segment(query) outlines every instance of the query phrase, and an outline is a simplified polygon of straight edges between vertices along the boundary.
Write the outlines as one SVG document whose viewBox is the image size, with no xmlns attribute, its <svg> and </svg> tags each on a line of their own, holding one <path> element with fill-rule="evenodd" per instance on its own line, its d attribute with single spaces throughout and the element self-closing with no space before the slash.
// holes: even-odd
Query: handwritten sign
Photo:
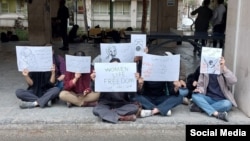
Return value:
<svg viewBox="0 0 250 141">
<path fill-rule="evenodd" d="M 137 86 L 136 88 L 137 82 L 137 81 L 135 77 L 136 69 L 136 64 L 134 63 L 95 63 L 96 78 L 95 79 L 95 91 L 102 92 L 136 92 Z"/>
<path fill-rule="evenodd" d="M 51 71 L 52 66 L 53 62 L 52 55 L 52 46 L 16 46 L 16 51 L 17 61 L 18 71 L 24 71 L 22 70 L 27 69 L 31 72 L 35 72 Z"/>
<path fill-rule="evenodd" d="M 180 66 L 180 55 L 162 56 L 148 54 L 144 54 L 143 56 L 142 67 L 142 76 L 145 81 L 172 81 L 179 80 Z"/>
<path fill-rule="evenodd" d="M 131 34 L 131 43 L 132 45 L 135 49 L 135 56 L 143 56 L 145 47 L 146 47 L 146 34 Z"/>
<path fill-rule="evenodd" d="M 203 47 L 202 47 L 201 60 L 200 69 L 200 73 L 218 74 L 220 74 L 220 59 L 222 55 L 222 49 L 220 48 Z"/>
<path fill-rule="evenodd" d="M 85 73 L 89 73 L 90 71 L 91 61 L 91 57 L 89 56 L 78 56 L 66 55 L 66 70 L 70 72 Z"/>
<path fill-rule="evenodd" d="M 132 48 L 131 43 L 101 43 L 100 47 L 101 49 L 101 58 L 102 62 L 108 62 L 113 58 L 119 58 L 121 62 L 133 62 L 134 58 L 135 51 L 133 47 Z"/>
</svg>

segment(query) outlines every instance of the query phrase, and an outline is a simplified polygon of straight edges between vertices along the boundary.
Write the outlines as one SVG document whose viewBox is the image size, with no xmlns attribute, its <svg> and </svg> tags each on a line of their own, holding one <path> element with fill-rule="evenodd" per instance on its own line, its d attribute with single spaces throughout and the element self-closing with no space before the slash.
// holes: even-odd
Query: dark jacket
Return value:
<svg viewBox="0 0 250 141">
<path fill-rule="evenodd" d="M 144 81 L 144 84 L 142 89 L 140 93 L 140 94 L 148 96 L 154 96 L 156 97 L 166 95 L 179 95 L 179 91 L 175 92 L 174 90 L 174 86 L 173 82 L 162 82 L 148 81 Z"/>
<path fill-rule="evenodd" d="M 62 6 L 60 7 L 59 8 L 57 14 L 57 18 L 60 20 L 61 26 L 66 27 L 67 27 L 67 25 L 68 21 L 67 21 L 69 17 L 69 12 L 67 7 L 66 6 Z"/>
<path fill-rule="evenodd" d="M 33 92 L 36 96 L 40 97 L 49 89 L 55 86 L 54 85 L 54 84 L 50 82 L 51 74 L 51 72 L 30 72 L 29 75 L 33 82 L 33 85 L 28 87 L 27 89 L 29 90 L 33 90 Z"/>
<path fill-rule="evenodd" d="M 210 20 L 211 19 L 213 15 L 213 11 L 207 6 L 201 6 L 190 13 L 192 14 L 190 15 L 194 15 L 198 14 L 198 15 L 195 21 L 195 31 L 198 32 L 207 32 L 208 28 L 209 28 L 209 24 Z"/>
</svg>

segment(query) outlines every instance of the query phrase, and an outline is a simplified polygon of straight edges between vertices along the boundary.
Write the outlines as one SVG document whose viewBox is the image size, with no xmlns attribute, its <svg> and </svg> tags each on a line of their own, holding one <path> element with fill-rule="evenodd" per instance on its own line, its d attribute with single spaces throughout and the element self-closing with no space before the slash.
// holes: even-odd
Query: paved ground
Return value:
<svg viewBox="0 0 250 141">
<path fill-rule="evenodd" d="M 164 140 L 185 141 L 185 126 L 189 124 L 207 124 L 212 125 L 221 124 L 225 125 L 238 124 L 250 124 L 250 119 L 243 114 L 240 110 L 236 109 L 229 113 L 229 118 L 230 122 L 224 122 L 200 113 L 189 112 L 189 107 L 184 105 L 178 106 L 172 110 L 172 116 L 166 117 L 157 116 L 138 119 L 134 122 L 123 122 L 116 124 L 102 123 L 97 117 L 93 116 L 91 107 L 87 108 L 74 107 L 72 108 L 67 108 L 64 102 L 59 102 L 50 108 L 19 109 L 19 102 L 14 93 L 17 88 L 26 88 L 26 84 L 20 72 L 17 71 L 15 48 L 16 45 L 29 45 L 28 42 L 12 42 L 10 43 L 0 43 L 0 93 L 1 97 L 0 101 L 1 105 L 0 110 L 0 141 L 13 141 L 17 140 L 21 141 L 42 141 L 46 140 L 65 141 L 71 140 L 98 141 L 110 141 L 114 140 L 127 141 L 132 140 L 141 141 Z M 155 47 L 155 45 L 149 48 L 149 52 L 155 54 L 162 54 L 165 50 L 173 51 L 181 54 L 181 59 L 185 65 L 187 74 L 193 71 L 199 63 L 199 57 L 193 54 L 193 49 L 188 43 L 184 43 L 181 45 L 169 44 L 162 47 Z M 71 44 L 69 52 L 64 52 L 59 50 L 61 43 L 57 41 L 54 45 L 55 52 L 62 55 L 67 53 L 71 54 L 77 50 L 81 50 L 85 51 L 87 55 L 94 57 L 100 53 L 99 47 L 94 47 L 93 44 Z"/>
</svg>

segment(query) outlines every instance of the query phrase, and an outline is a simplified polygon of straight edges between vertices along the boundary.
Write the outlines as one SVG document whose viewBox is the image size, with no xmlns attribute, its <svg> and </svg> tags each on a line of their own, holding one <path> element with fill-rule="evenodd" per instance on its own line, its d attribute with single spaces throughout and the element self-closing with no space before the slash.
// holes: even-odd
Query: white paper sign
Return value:
<svg viewBox="0 0 250 141">
<path fill-rule="evenodd" d="M 16 46 L 16 51 L 17 61 L 18 71 L 24 71 L 22 70 L 27 69 L 31 72 L 36 72 L 51 71 L 52 66 L 53 62 L 52 55 L 52 47 L 50 46 L 28 46 Z"/>
<path fill-rule="evenodd" d="M 80 73 L 90 73 L 90 69 L 91 63 L 90 65 L 91 61 L 91 57 L 89 56 L 80 56 L 66 55 L 66 71 Z"/>
<path fill-rule="evenodd" d="M 131 37 L 131 43 L 132 45 L 135 49 L 135 56 L 143 56 L 145 47 L 146 47 L 146 34 L 132 34 Z"/>
<path fill-rule="evenodd" d="M 222 54 L 222 49 L 220 48 L 203 47 L 202 47 L 201 60 L 200 69 L 200 73 L 216 74 L 220 74 L 220 61 Z"/>
<path fill-rule="evenodd" d="M 94 67 L 96 72 L 95 85 L 95 91 L 102 92 L 136 92 L 137 88 L 137 81 L 135 77 L 136 69 L 136 64 L 134 63 L 95 63 L 95 65 Z"/>
<path fill-rule="evenodd" d="M 134 57 L 135 51 L 133 47 L 132 48 L 131 43 L 101 43 L 100 47 L 101 49 L 101 58 L 102 62 L 108 62 L 113 58 L 119 58 L 121 62 L 125 63 L 126 62 L 132 62 L 134 61 Z"/>
<path fill-rule="evenodd" d="M 180 66 L 180 55 L 162 56 L 148 54 L 144 54 L 143 56 L 142 67 L 142 76 L 145 81 L 174 81 L 179 80 Z"/>
</svg>

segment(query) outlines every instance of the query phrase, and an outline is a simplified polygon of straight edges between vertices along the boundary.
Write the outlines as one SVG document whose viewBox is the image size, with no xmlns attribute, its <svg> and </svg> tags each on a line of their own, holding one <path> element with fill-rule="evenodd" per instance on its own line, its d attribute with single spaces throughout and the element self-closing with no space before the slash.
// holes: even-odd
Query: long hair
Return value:
<svg viewBox="0 0 250 141">
<path fill-rule="evenodd" d="M 120 64 L 120 59 L 118 58 L 112 58 L 110 61 L 110 63 L 115 62 L 119 62 Z"/>
</svg>

